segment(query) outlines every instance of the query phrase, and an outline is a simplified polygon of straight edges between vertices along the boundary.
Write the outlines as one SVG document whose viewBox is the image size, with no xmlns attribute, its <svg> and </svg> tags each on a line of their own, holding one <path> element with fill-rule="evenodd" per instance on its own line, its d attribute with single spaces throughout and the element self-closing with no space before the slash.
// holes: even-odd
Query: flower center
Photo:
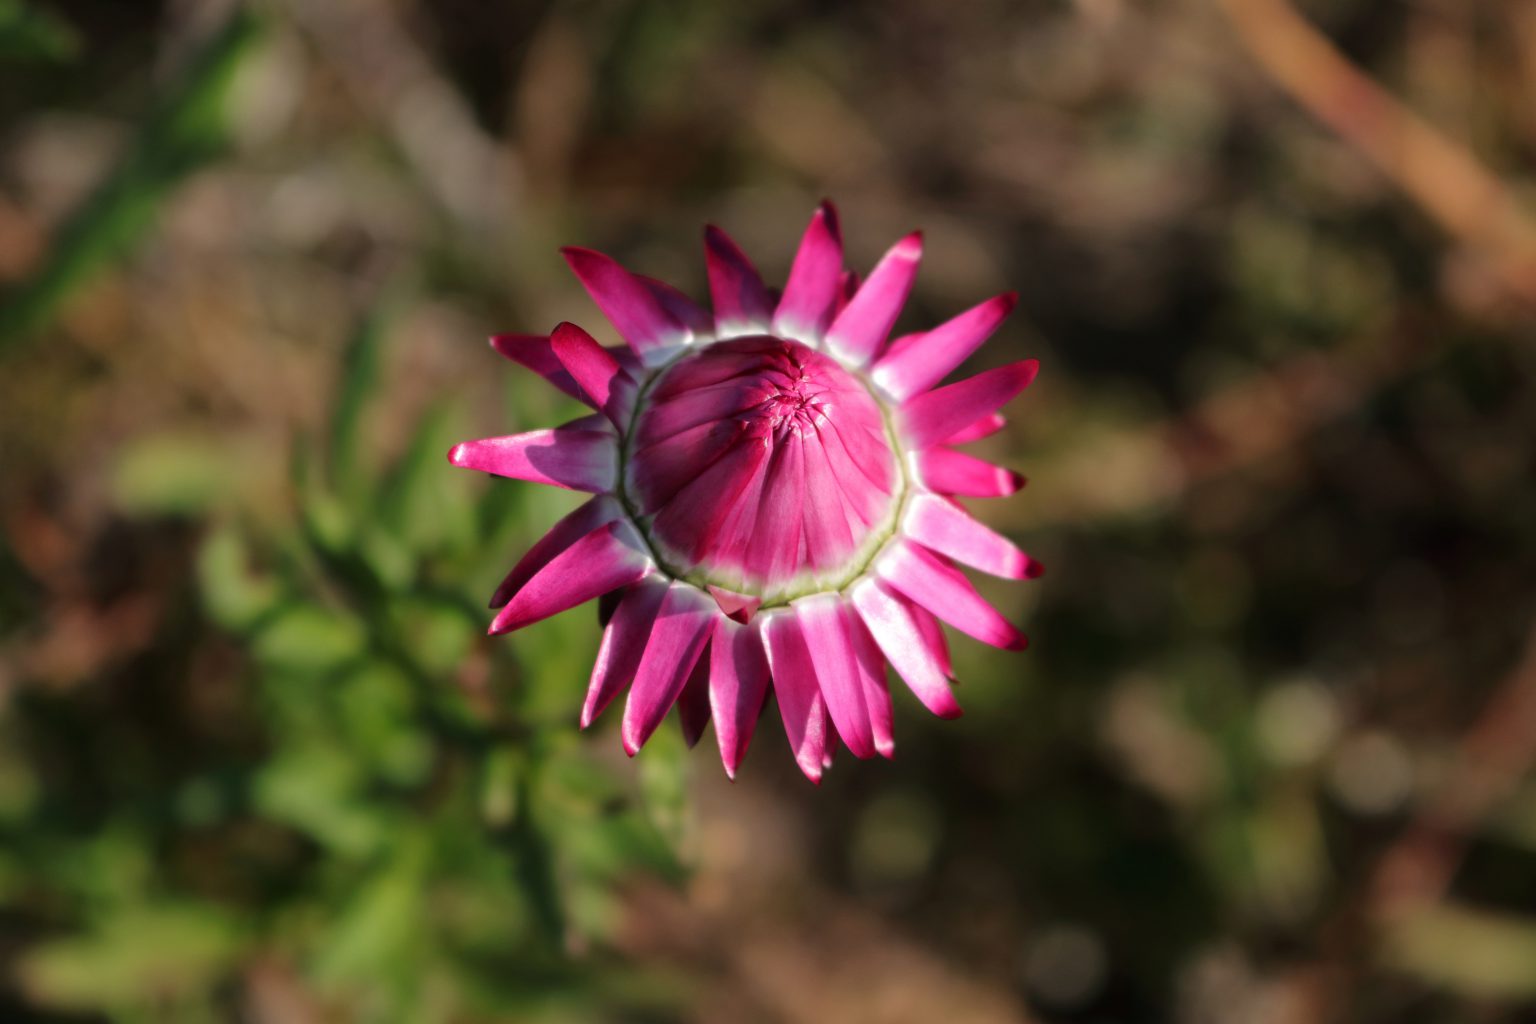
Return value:
<svg viewBox="0 0 1536 1024">
<path fill-rule="evenodd" d="M 664 566 L 674 576 L 751 595 L 770 605 L 805 593 L 839 588 L 857 576 L 892 529 L 904 483 L 881 406 L 863 382 L 830 357 L 795 341 L 769 336 L 746 336 L 716 343 L 678 359 L 649 383 L 625 443 L 624 500 Z"/>
</svg>

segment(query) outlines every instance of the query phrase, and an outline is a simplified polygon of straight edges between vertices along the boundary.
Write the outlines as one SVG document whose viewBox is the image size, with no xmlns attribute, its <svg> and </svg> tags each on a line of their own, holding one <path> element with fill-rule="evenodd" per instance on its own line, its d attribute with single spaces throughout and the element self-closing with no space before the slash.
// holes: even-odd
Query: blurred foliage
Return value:
<svg viewBox="0 0 1536 1024">
<path fill-rule="evenodd" d="M 678 3 L 272 0 L 259 5 L 0 0 L 0 1021 L 954 1020 L 1214 1024 L 1323 1019 L 1389 1024 L 1525 1021 L 1536 1004 L 1536 794 L 1522 704 L 1498 705 L 1536 611 L 1536 362 L 1529 307 L 1510 302 L 1477 246 L 1440 236 L 1432 218 L 1286 96 L 1214 8 L 1286 10 L 1269 0 L 1200 4 L 1036 0 Z M 983 452 L 1030 474 L 1027 492 L 976 509 L 1043 558 L 1049 573 L 1028 587 L 977 581 L 1034 639 L 1021 658 L 956 642 L 964 719 L 935 723 L 899 693 L 895 761 L 837 764 L 818 790 L 797 778 L 770 713 L 734 786 L 668 728 L 626 763 L 606 722 L 584 737 L 574 725 L 598 634 L 589 609 L 489 642 L 484 595 L 571 497 L 450 471 L 442 455 L 454 440 L 560 422 L 564 400 L 484 349 L 484 333 L 603 322 L 560 265 L 555 246 L 582 243 L 705 296 L 697 226 L 721 223 L 780 281 L 805 215 L 822 194 L 841 202 L 852 262 L 867 269 L 891 237 L 923 226 L 929 252 L 901 332 L 1017 287 L 1021 306 L 974 366 L 1038 355 L 1045 371 Z M 1536 9 L 1524 0 L 1297 3 L 1342 54 L 1502 180 L 1528 212 L 1536 141 Z M 1379 871 L 1427 827 L 1449 872 L 1427 903 L 1384 914 Z M 1474 760 L 1491 719 L 1499 792 L 1461 828 L 1435 821 L 1436 793 Z"/>
<path fill-rule="evenodd" d="M 675 829 L 682 793 L 676 782 L 645 787 L 654 797 L 643 812 L 626 786 L 584 755 L 570 726 L 571 686 L 558 650 L 572 645 L 570 624 L 556 623 L 517 648 L 485 642 L 486 552 L 506 550 L 524 518 L 511 485 L 476 496 L 460 474 L 444 479 L 442 458 L 456 433 L 447 414 L 429 415 L 396 461 L 380 464 L 360 442 L 377 409 L 377 371 L 390 323 L 383 312 L 364 318 L 346 352 L 327 444 L 295 443 L 291 516 L 257 524 L 239 508 L 239 469 L 195 440 L 150 438 L 125 452 L 116 482 L 119 504 L 140 516 L 208 519 L 194 565 L 201 606 L 250 661 L 206 748 L 198 752 L 37 695 L 23 698 L 5 728 L 4 776 L 18 796 L 0 817 L 5 878 L 29 883 L 7 900 L 12 923 L 40 937 L 14 965 L 21 989 L 41 1008 L 104 1012 L 123 1020 L 214 1020 L 233 1013 L 231 980 L 257 962 L 298 971 L 318 1001 L 343 1001 L 362 1019 L 586 1018 L 601 1006 L 644 1006 L 658 998 L 622 968 L 571 964 L 565 951 L 600 937 L 608 926 L 611 881 L 637 869 L 675 875 L 676 861 L 656 821 Z M 40 791 L 34 766 L 78 764 L 77 750 L 99 750 L 113 802 L 91 808 L 86 778 Z M 681 749 L 653 755 L 653 770 L 676 774 Z"/>
<path fill-rule="evenodd" d="M 255 15 L 241 10 L 204 47 L 141 123 L 123 158 L 68 221 L 58 229 L 50 255 L 29 280 L 0 295 L 0 349 L 43 324 L 59 305 L 95 273 L 123 254 L 152 224 L 155 216 L 178 182 L 217 153 L 225 141 L 225 102 L 230 82 L 258 38 L 259 22 Z M 41 15 L 29 15 L 15 3 L 0 5 L 0 49 L 19 47 L 41 54 L 61 55 L 68 52 L 70 35 L 55 21 Z"/>
</svg>

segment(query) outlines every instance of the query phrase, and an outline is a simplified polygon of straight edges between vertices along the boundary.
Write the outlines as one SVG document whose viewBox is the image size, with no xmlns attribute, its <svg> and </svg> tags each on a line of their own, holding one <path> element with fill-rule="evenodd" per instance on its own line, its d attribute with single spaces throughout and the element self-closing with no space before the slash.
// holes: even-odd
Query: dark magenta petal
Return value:
<svg viewBox="0 0 1536 1024">
<path fill-rule="evenodd" d="M 836 212 L 830 203 L 824 202 L 815 213 L 803 237 L 774 317 L 774 332 L 807 341 L 817 341 L 822 337 L 831 318 L 838 295 L 842 268 L 843 250 Z"/>
<path fill-rule="evenodd" d="M 607 625 L 596 657 L 580 719 L 581 728 L 587 728 L 633 679 L 646 645 L 650 630 L 669 586 L 660 577 L 652 575 L 627 589 Z"/>
<path fill-rule="evenodd" d="M 641 748 L 677 700 L 701 654 L 718 613 L 710 599 L 695 587 L 681 582 L 672 582 L 658 610 L 629 694 L 621 730 L 624 748 L 631 756 Z"/>
<path fill-rule="evenodd" d="M 605 495 L 600 495 L 591 499 L 557 522 L 520 560 L 497 588 L 490 603 L 490 608 L 501 608 L 537 572 L 577 541 L 599 527 L 623 518 L 623 510 L 617 501 Z"/>
<path fill-rule="evenodd" d="M 843 742 L 856 757 L 865 758 L 872 756 L 875 750 L 863 684 L 848 623 L 843 614 L 843 599 L 839 594 L 826 593 L 798 599 L 792 605 L 828 711 Z"/>
<path fill-rule="evenodd" d="M 671 351 L 688 342 L 691 334 L 685 324 L 672 314 L 645 281 L 631 273 L 606 254 L 578 247 L 567 247 L 561 251 L 569 265 L 595 302 L 622 337 L 644 361 L 665 359 Z"/>
<path fill-rule="evenodd" d="M 637 581 L 653 570 L 654 564 L 645 551 L 644 542 L 627 523 L 615 522 L 598 528 L 554 558 L 530 579 L 496 616 L 490 629 L 491 634 L 506 633 L 544 619 Z"/>
<path fill-rule="evenodd" d="M 570 323 L 560 323 L 549 338 L 555 356 L 578 385 L 586 401 L 599 411 L 621 431 L 626 427 L 630 419 L 637 390 L 633 377 L 594 339 L 582 329 Z"/>
<path fill-rule="evenodd" d="M 729 777 L 734 778 L 747 749 L 768 694 L 770 674 L 760 633 L 761 618 L 746 626 L 722 617 L 716 620 L 710 648 L 710 699 L 723 765 Z"/>
<path fill-rule="evenodd" d="M 721 339 L 770 330 L 773 313 L 773 301 L 756 268 L 727 234 L 712 225 L 706 228 L 706 258 L 716 332 Z"/>
<path fill-rule="evenodd" d="M 762 634 L 774 688 L 786 734 L 796 761 L 807 778 L 818 783 L 826 766 L 825 761 L 829 746 L 828 720 L 813 663 L 794 613 L 784 608 L 763 615 Z"/>
</svg>

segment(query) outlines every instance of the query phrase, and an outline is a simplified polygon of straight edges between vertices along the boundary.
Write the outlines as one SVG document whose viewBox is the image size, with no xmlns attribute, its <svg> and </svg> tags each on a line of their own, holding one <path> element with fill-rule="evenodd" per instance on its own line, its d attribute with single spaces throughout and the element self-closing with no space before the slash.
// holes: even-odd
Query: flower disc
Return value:
<svg viewBox="0 0 1536 1024">
<path fill-rule="evenodd" d="M 723 341 L 684 356 L 661 373 L 644 397 L 625 445 L 625 498 L 660 559 L 676 576 L 749 594 L 769 604 L 846 583 L 861 572 L 874 550 L 890 534 L 904 486 L 887 422 L 878 401 L 861 379 L 828 356 L 790 339 L 761 335 Z"/>
</svg>

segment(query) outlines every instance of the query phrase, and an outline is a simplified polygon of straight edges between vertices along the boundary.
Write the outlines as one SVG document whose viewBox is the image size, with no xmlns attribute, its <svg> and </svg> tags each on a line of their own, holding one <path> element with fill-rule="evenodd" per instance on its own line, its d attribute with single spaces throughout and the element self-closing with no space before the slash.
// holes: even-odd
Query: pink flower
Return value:
<svg viewBox="0 0 1536 1024">
<path fill-rule="evenodd" d="M 676 290 L 588 249 L 563 250 L 571 268 L 628 345 L 606 349 L 579 327 L 562 322 L 550 336 L 500 335 L 492 345 L 597 412 L 557 428 L 459 444 L 448 455 L 454 465 L 592 493 L 594 497 L 554 526 L 516 565 L 493 597 L 492 634 L 507 633 L 598 597 L 607 623 L 580 718 L 584 728 L 628 685 L 621 740 L 633 756 L 675 703 L 690 744 L 713 717 L 726 772 L 734 777 L 771 687 L 797 762 L 808 777 L 818 781 L 839 739 L 858 757 L 893 754 L 892 709 L 884 665 L 889 662 L 923 704 L 940 717 L 959 716 L 941 620 L 992 646 L 1022 650 L 1027 638 L 981 598 L 955 562 L 1013 580 L 1039 575 L 1039 563 L 969 515 L 954 497 L 1000 497 L 1018 490 L 1023 477 L 954 449 L 1003 425 L 999 410 L 1033 380 L 1038 363 L 1028 359 L 938 387 L 996 328 L 1016 304 L 1013 293 L 995 297 L 926 332 L 886 340 L 912 286 L 923 244 L 916 232 L 898 241 L 863 282 L 845 269 L 835 209 L 823 203 L 804 235 L 781 297 L 776 298 L 738 247 L 716 227 L 705 232 L 713 316 Z"/>
</svg>

